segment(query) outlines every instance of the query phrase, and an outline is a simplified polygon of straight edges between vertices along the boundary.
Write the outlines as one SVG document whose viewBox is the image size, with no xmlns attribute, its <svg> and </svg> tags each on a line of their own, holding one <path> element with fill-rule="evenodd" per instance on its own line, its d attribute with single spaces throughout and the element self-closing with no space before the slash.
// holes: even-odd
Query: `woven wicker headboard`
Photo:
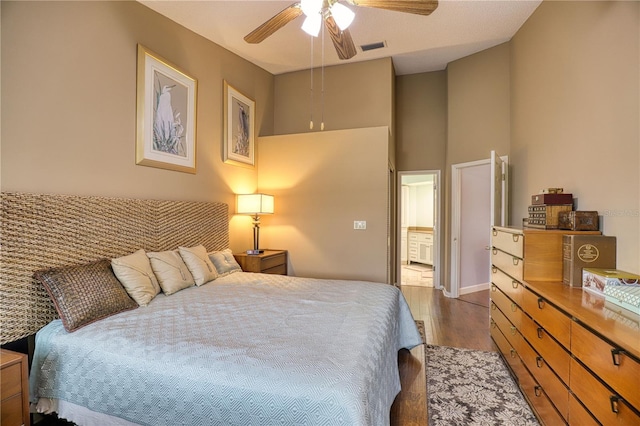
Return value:
<svg viewBox="0 0 640 426">
<path fill-rule="evenodd" d="M 140 248 L 150 251 L 170 250 L 182 246 L 204 245 L 209 251 L 226 249 L 229 244 L 229 226 L 228 205 L 223 203 L 190 202 L 14 193 L 1 193 L 0 253 L 0 344 L 8 343 L 32 334 L 58 316 L 46 290 L 33 278 L 34 271 L 42 269 L 84 263 L 102 258 L 111 258 L 129 254 Z"/>
</svg>

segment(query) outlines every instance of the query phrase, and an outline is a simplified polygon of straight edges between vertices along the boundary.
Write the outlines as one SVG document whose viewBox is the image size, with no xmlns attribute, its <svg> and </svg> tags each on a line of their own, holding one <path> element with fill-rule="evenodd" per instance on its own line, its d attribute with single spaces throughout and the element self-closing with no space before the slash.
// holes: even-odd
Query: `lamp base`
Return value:
<svg viewBox="0 0 640 426">
<path fill-rule="evenodd" d="M 247 249 L 246 254 L 251 255 L 255 255 L 264 253 L 264 250 L 260 249 L 258 250 L 248 250 Z"/>
</svg>

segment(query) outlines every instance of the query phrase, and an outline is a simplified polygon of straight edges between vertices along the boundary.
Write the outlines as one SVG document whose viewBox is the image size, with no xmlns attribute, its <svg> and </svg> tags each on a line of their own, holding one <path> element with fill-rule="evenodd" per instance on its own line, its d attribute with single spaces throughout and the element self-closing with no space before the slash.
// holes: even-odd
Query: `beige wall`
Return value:
<svg viewBox="0 0 640 426">
<path fill-rule="evenodd" d="M 233 193 L 255 191 L 257 170 L 223 164 L 221 155 L 223 79 L 256 101 L 256 130 L 261 134 L 273 134 L 273 75 L 176 24 L 136 2 L 12 2 L 2 1 L 2 63 L 1 182 L 3 191 L 19 191 L 183 200 L 209 200 L 226 202 L 233 206 Z M 136 46 L 139 42 L 187 71 L 198 80 L 197 129 L 197 175 L 135 165 L 136 109 Z M 245 218 L 232 219 L 231 248 L 242 249 L 251 244 L 251 231 L 245 229 Z M 242 226 L 234 232 L 236 221 Z"/>
<path fill-rule="evenodd" d="M 385 126 L 370 128 L 274 136 L 261 138 L 261 165 L 259 171 L 259 191 L 275 194 L 275 215 L 262 218 L 261 247 L 290 249 L 291 274 L 301 276 L 366 280 L 387 282 L 387 202 L 388 180 L 387 169 L 388 159 L 389 129 Z M 354 219 L 367 221 L 367 230 L 353 230 Z"/>
<path fill-rule="evenodd" d="M 444 218 L 444 244 L 442 248 L 444 266 L 443 285 L 448 291 L 450 287 L 451 215 L 451 165 L 489 159 L 491 150 L 495 150 L 498 155 L 509 155 L 510 135 L 510 92 L 509 45 L 506 43 L 450 63 L 447 69 L 447 88 L 448 92 L 447 115 L 447 139 L 445 171 Z"/>
<path fill-rule="evenodd" d="M 335 130 L 384 126 L 388 126 L 393 133 L 393 66 L 390 58 L 325 67 L 324 84 L 324 116 L 325 130 Z M 314 129 L 310 130 L 309 125 L 311 114 L 311 76 L 309 70 L 287 73 L 275 76 L 274 134 L 283 134 L 319 132 L 322 113 L 322 78 L 320 69 L 316 68 L 314 72 L 313 111 Z"/>
<path fill-rule="evenodd" d="M 318 145 L 306 145 L 313 156 L 331 161 L 325 165 L 325 170 L 344 169 L 344 182 L 334 179 L 336 196 L 346 204 L 338 210 L 332 204 L 332 212 L 328 217 L 324 210 L 305 210 L 305 219 L 296 225 L 298 232 L 307 236 L 315 235 L 319 232 L 323 238 L 333 243 L 315 246 L 297 245 L 296 253 L 292 252 L 293 271 L 297 274 L 332 276 L 332 269 L 328 267 L 330 260 L 337 262 L 333 267 L 334 276 L 359 278 L 386 281 L 386 232 L 383 245 L 373 244 L 361 244 L 363 233 L 345 233 L 342 228 L 331 225 L 341 212 L 346 213 L 353 208 L 360 210 L 354 203 L 361 196 L 352 192 L 351 181 L 355 182 L 368 176 L 371 171 L 369 161 L 371 155 L 377 155 L 377 146 L 353 140 L 340 138 L 344 147 L 325 142 L 328 135 L 338 135 L 332 130 L 363 129 L 383 126 L 387 129 L 385 138 L 387 150 L 381 172 L 384 176 L 389 168 L 394 168 L 395 154 L 394 118 L 395 74 L 391 58 L 346 64 L 325 68 L 324 83 L 324 115 L 325 131 L 319 131 L 322 117 L 322 77 L 320 69 L 314 69 L 314 93 L 313 112 L 314 130 L 309 128 L 311 113 L 311 74 L 309 70 L 275 75 L 274 135 L 296 135 L 292 140 L 305 140 L 305 136 L 318 134 Z M 264 156 L 264 146 L 261 140 L 260 152 L 261 156 L 259 186 L 263 189 L 265 176 L 272 176 L 274 172 L 262 173 L 265 168 L 273 171 L 273 166 Z M 277 157 L 290 160 L 283 163 L 280 172 L 287 169 L 304 172 L 296 165 L 299 159 L 283 149 Z M 377 215 L 391 214 L 390 221 L 394 220 L 396 211 L 386 207 L 386 199 Z M 322 154 L 328 145 L 336 147 L 338 154 L 327 158 Z M 335 251 L 331 245 L 342 240 L 341 247 L 349 247 L 354 249 Z M 318 185 L 325 186 L 327 181 L 324 175 L 318 173 Z M 352 231 L 354 217 L 348 216 L 341 222 L 349 223 Z M 328 250 L 328 254 L 318 256 L 317 251 L 321 248 Z M 318 227 L 321 222 L 327 225 L 324 229 Z M 366 236 L 372 235 L 374 231 L 368 230 Z M 324 259 L 317 265 L 317 259 Z M 385 179 L 384 190 L 388 186 Z M 374 263 L 373 259 L 383 259 Z"/>
<path fill-rule="evenodd" d="M 233 193 L 271 189 L 265 177 L 276 173 L 268 158 L 277 157 L 282 170 L 304 172 L 281 151 L 279 155 L 264 153 L 258 141 L 258 160 L 265 173 L 250 169 L 223 164 L 221 160 L 223 78 L 257 102 L 257 128 L 260 135 L 297 133 L 319 135 L 320 97 L 315 99 L 316 130 L 309 132 L 309 71 L 274 76 L 135 2 L 0 2 L 1 7 L 2 78 L 1 95 L 2 110 L 0 183 L 2 190 L 221 201 L 234 205 Z M 510 42 L 452 63 L 445 72 L 394 78 L 391 59 L 327 67 L 325 78 L 325 131 L 386 126 L 392 135 L 385 140 L 392 153 L 395 136 L 394 112 L 398 120 L 398 158 L 384 157 L 401 170 L 436 167 L 432 157 L 424 159 L 413 150 L 423 148 L 417 135 L 423 132 L 424 117 L 429 117 L 429 140 L 443 150 L 441 139 L 446 134 L 445 190 L 451 164 L 487 158 L 491 148 L 511 156 L 513 224 L 526 214 L 529 196 L 543 187 L 561 185 L 577 194 L 579 209 L 595 209 L 604 213 L 604 231 L 619 238 L 618 267 L 640 272 L 639 151 L 639 4 L 635 2 L 544 2 Z M 191 73 L 198 81 L 198 173 L 194 175 L 134 165 L 136 44 L 143 44 Z M 379 279 L 387 245 L 369 244 L 363 255 L 352 248 L 364 236 L 355 233 L 333 268 L 349 263 L 352 271 L 370 271 Z M 320 229 L 325 239 L 335 241 L 349 234 L 333 222 L 345 222 L 350 229 L 360 210 L 348 203 L 348 211 L 329 215 L 335 220 L 323 227 L 324 215 L 311 212 L 302 225 L 310 236 Z M 324 157 L 321 170 L 350 170 L 355 176 L 365 176 L 369 166 L 357 162 L 362 152 L 378 152 L 378 145 L 355 145 L 361 153 Z M 247 217 L 232 217 L 231 248 L 241 251 L 251 246 L 251 225 Z M 320 273 L 308 266 L 315 259 L 327 261 L 306 243 L 291 256 L 304 262 L 293 268 Z M 264 241 L 286 247 L 291 241 L 270 240 L 270 221 L 284 227 L 278 214 L 264 220 Z M 319 185 L 334 183 L 318 173 Z M 339 202 L 347 198 L 338 182 Z M 386 211 L 386 199 L 374 213 Z M 425 109 L 422 115 L 408 106 Z M 319 93 L 318 72 L 315 93 Z"/>
<path fill-rule="evenodd" d="M 617 263 L 619 269 L 640 273 L 639 157 L 640 137 L 639 127 L 640 43 L 640 2 L 543 2 L 511 42 L 512 97 L 512 140 L 511 144 L 513 209 L 512 223 L 520 223 L 522 217 L 526 217 L 530 196 L 542 188 L 559 186 L 575 195 L 578 210 L 597 210 L 602 216 L 601 228 L 605 234 L 617 236 Z"/>
<path fill-rule="evenodd" d="M 437 170 L 443 170 L 445 165 L 445 157 L 447 142 L 447 76 L 446 71 L 434 72 L 400 76 L 396 77 L 396 96 L 395 100 L 396 112 L 396 166 L 398 171 Z"/>
<path fill-rule="evenodd" d="M 450 63 L 447 68 L 448 90 L 447 167 L 455 164 L 479 160 L 488 159 L 492 149 L 500 155 L 508 155 L 510 140 L 510 91 L 509 44 L 505 43 L 495 47 Z"/>
</svg>

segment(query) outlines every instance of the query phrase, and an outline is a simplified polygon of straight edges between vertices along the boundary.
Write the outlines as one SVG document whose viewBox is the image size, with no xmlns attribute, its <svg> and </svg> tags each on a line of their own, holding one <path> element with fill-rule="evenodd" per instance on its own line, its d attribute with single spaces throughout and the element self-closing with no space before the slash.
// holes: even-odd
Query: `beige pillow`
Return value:
<svg viewBox="0 0 640 426">
<path fill-rule="evenodd" d="M 149 259 L 144 250 L 140 249 L 132 254 L 117 258 L 111 260 L 111 266 L 116 276 L 126 290 L 130 297 L 134 299 L 140 306 L 146 306 L 161 290 L 157 279 L 151 267 Z"/>
<path fill-rule="evenodd" d="M 195 284 L 193 277 L 179 254 L 177 250 L 173 251 L 155 252 L 147 253 L 153 271 L 163 291 L 166 295 L 170 295 Z"/>
<path fill-rule="evenodd" d="M 200 286 L 217 278 L 218 274 L 216 268 L 209 258 L 206 248 L 202 245 L 189 248 L 183 247 L 179 247 L 179 252 L 184 262 L 187 266 L 193 277 L 197 286 Z"/>
</svg>

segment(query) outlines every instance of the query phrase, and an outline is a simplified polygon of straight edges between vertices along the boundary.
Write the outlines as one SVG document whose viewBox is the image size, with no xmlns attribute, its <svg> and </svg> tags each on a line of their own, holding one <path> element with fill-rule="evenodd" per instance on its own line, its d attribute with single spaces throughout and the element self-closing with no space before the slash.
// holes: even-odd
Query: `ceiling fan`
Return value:
<svg viewBox="0 0 640 426">
<path fill-rule="evenodd" d="M 306 15 L 302 29 L 311 35 L 317 36 L 323 21 L 340 59 L 349 59 L 356 55 L 357 51 L 350 33 L 348 27 L 353 19 L 354 13 L 338 0 L 302 0 L 289 6 L 268 20 L 243 38 L 247 43 L 259 43 L 302 14 Z M 438 0 L 345 0 L 349 5 L 368 7 L 415 14 L 427 16 L 432 13 L 438 6 Z"/>
</svg>

